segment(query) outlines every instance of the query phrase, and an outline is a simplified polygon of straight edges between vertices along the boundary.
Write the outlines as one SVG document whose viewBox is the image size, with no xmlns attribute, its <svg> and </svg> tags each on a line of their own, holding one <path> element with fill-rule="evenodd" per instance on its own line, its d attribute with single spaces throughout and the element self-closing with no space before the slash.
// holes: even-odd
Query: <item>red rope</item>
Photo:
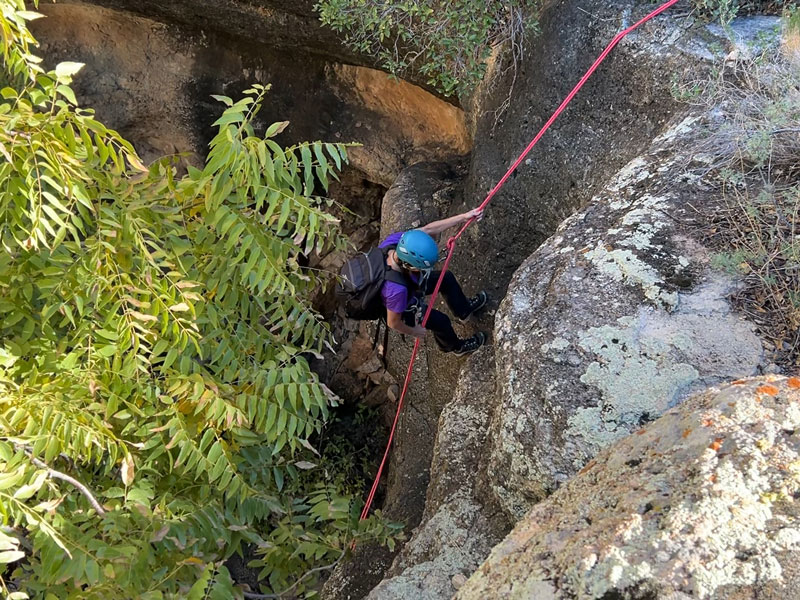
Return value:
<svg viewBox="0 0 800 600">
<path fill-rule="evenodd" d="M 533 148 L 556 119 L 562 112 L 589 78 L 621 39 L 647 21 L 660 14 L 680 0 L 670 0 L 631 26 L 617 34 L 603 51 L 537 134 L 479 206 L 483 210 Z M 398 401 L 398 406 L 392 426 L 384 455 L 377 472 L 376 477 L 361 514 L 361 520 L 366 518 L 372 505 L 391 446 L 407 390 L 411 379 L 413 367 L 421 340 L 417 337 L 410 359 L 402 391 Z M 469 226 L 475 221 L 477 217 L 471 217 L 447 243 L 448 253 L 421 324 L 424 327 L 432 310 L 442 282 L 454 252 L 455 243 Z"/>
</svg>

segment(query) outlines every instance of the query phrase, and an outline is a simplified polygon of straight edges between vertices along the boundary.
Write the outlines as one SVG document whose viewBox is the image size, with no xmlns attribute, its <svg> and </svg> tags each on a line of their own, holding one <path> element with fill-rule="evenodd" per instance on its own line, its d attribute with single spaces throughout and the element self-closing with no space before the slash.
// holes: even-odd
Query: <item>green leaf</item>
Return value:
<svg viewBox="0 0 800 600">
<path fill-rule="evenodd" d="M 77 106 L 78 102 L 75 94 L 73 90 L 67 85 L 62 84 L 57 86 L 56 90 L 59 94 L 65 98 L 73 105 Z"/>
<path fill-rule="evenodd" d="M 97 350 L 97 354 L 101 356 L 106 358 L 114 355 L 117 351 L 117 346 L 114 344 L 104 346 L 100 346 Z"/>
<path fill-rule="evenodd" d="M 278 491 L 282 491 L 284 483 L 284 476 L 282 470 L 277 467 L 273 467 L 273 474 L 276 484 Z"/>
<path fill-rule="evenodd" d="M 229 109 L 224 112 L 222 116 L 215 121 L 212 125 L 221 127 L 227 125 L 235 123 L 241 123 L 244 119 L 244 115 L 242 112 L 238 112 Z"/>
<path fill-rule="evenodd" d="M 233 105 L 233 101 L 230 97 L 222 95 L 213 95 L 212 93 L 211 97 L 225 104 L 229 107 Z"/>
<path fill-rule="evenodd" d="M 210 564 L 204 570 L 201 576 L 192 586 L 189 591 L 187 597 L 186 595 L 187 600 L 204 600 L 206 595 L 206 589 L 209 585 L 213 572 L 213 568 Z"/>
<path fill-rule="evenodd" d="M 48 475 L 47 471 L 43 470 L 39 470 L 36 474 L 31 482 L 18 488 L 13 494 L 13 498 L 19 500 L 26 500 L 32 496 L 41 489 L 42 486 L 47 479 Z"/>
<path fill-rule="evenodd" d="M 287 220 L 290 213 L 291 207 L 291 200 L 288 198 L 286 198 L 283 203 L 280 214 L 278 222 L 275 228 L 279 231 L 281 231 Z"/>
</svg>

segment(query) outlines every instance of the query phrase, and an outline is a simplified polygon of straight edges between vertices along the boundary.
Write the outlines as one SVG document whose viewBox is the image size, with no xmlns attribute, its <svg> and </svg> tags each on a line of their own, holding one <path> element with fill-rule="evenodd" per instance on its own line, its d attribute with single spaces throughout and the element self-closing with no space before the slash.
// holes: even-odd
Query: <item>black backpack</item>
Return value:
<svg viewBox="0 0 800 600">
<path fill-rule="evenodd" d="M 384 281 L 392 281 L 413 290 L 413 283 L 401 273 L 390 268 L 386 263 L 387 253 L 393 247 L 381 248 L 376 247 L 365 253 L 360 253 L 345 263 L 340 271 L 341 279 L 336 288 L 336 294 L 344 307 L 346 315 L 350 318 L 360 320 L 375 320 L 385 317 L 386 310 L 381 297 L 381 291 Z"/>
</svg>

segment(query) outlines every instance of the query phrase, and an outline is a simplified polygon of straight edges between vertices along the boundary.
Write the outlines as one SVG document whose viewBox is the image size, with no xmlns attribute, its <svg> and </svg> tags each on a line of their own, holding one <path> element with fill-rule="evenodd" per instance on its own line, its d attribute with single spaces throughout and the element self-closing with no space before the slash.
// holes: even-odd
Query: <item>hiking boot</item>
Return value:
<svg viewBox="0 0 800 600">
<path fill-rule="evenodd" d="M 479 332 L 471 337 L 463 341 L 460 347 L 452 352 L 457 356 L 462 356 L 474 352 L 487 342 L 487 338 L 486 334 L 482 332 Z"/>
<path fill-rule="evenodd" d="M 488 295 L 485 291 L 481 291 L 476 295 L 469 299 L 468 300 L 469 309 L 466 315 L 460 318 L 460 322 L 465 322 L 476 312 L 483 308 L 486 304 L 488 300 Z"/>
</svg>

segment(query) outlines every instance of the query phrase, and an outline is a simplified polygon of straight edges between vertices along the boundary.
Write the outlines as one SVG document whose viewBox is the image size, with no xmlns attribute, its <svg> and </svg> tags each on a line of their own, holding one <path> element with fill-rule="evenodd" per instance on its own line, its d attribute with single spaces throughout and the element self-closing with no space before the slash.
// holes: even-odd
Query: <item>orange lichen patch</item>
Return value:
<svg viewBox="0 0 800 600">
<path fill-rule="evenodd" d="M 719 450 L 722 445 L 723 438 L 716 438 L 709 447 L 711 449 L 715 451 Z"/>
<path fill-rule="evenodd" d="M 682 433 L 681 437 L 684 439 L 688 437 L 692 430 L 692 428 L 686 428 Z"/>
<path fill-rule="evenodd" d="M 635 432 L 637 436 L 638 435 L 642 435 L 644 434 L 646 430 L 644 428 Z"/>
<path fill-rule="evenodd" d="M 770 384 L 766 384 L 758 387 L 756 391 L 757 393 L 766 394 L 770 396 L 774 396 L 779 393 L 779 389 L 775 386 Z"/>
<path fill-rule="evenodd" d="M 709 481 L 713 483 L 716 483 L 717 478 L 716 474 L 713 474 L 709 476 Z"/>
<path fill-rule="evenodd" d="M 579 472 L 579 474 L 583 474 L 587 472 L 593 468 L 596 464 L 596 460 L 592 460 L 584 466 Z"/>
<path fill-rule="evenodd" d="M 712 426 L 714 422 L 713 421 L 712 419 L 707 418 L 703 420 L 702 424 L 704 427 L 708 427 Z"/>
<path fill-rule="evenodd" d="M 793 389 L 797 389 L 800 388 L 800 377 L 790 377 L 787 382 L 788 386 Z"/>
<path fill-rule="evenodd" d="M 740 379 L 732 382 L 732 385 L 743 385 L 747 383 L 748 383 L 748 381 L 744 379 Z"/>
</svg>

